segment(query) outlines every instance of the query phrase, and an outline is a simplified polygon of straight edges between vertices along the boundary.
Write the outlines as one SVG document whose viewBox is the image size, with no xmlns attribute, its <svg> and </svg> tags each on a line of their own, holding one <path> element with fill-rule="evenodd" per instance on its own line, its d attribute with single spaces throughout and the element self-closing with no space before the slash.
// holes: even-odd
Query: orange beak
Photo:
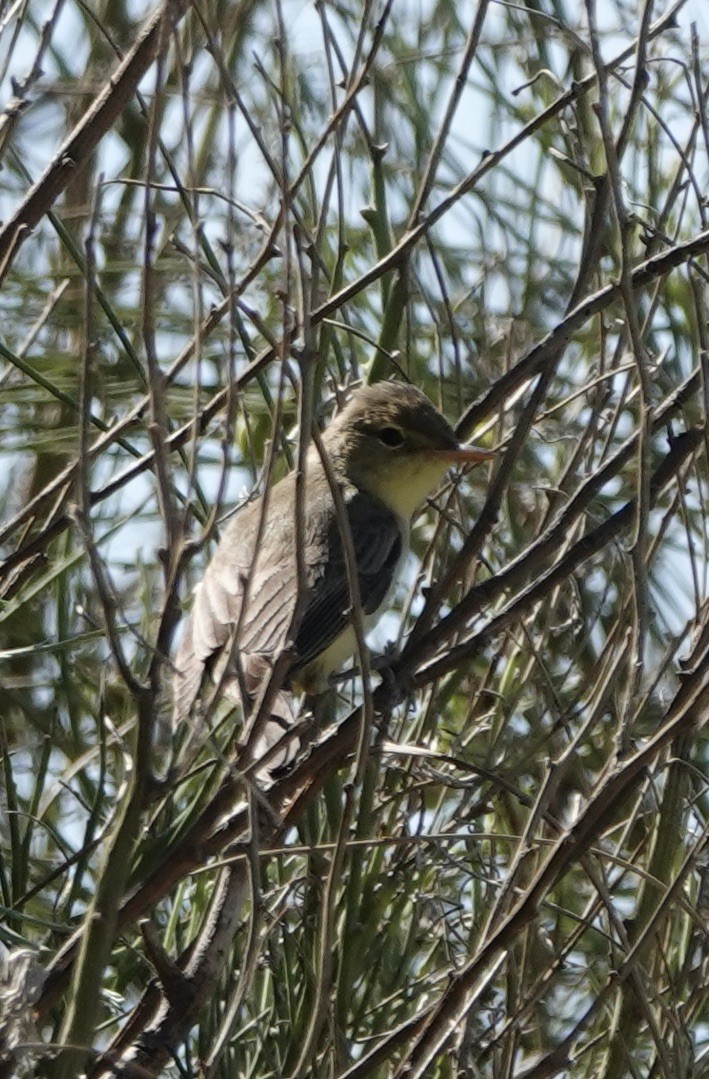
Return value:
<svg viewBox="0 0 709 1079">
<path fill-rule="evenodd" d="M 473 445 L 462 445 L 455 449 L 446 449 L 433 451 L 434 455 L 452 464 L 471 464 L 495 458 L 498 453 Z"/>
</svg>

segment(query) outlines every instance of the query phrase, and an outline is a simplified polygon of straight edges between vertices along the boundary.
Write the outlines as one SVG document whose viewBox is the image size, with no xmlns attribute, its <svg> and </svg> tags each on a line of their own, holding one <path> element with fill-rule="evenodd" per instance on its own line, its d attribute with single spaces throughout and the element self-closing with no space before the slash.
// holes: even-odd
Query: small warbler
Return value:
<svg viewBox="0 0 709 1079">
<path fill-rule="evenodd" d="M 179 722 L 188 716 L 207 674 L 238 694 L 238 669 L 247 698 L 255 699 L 276 658 L 288 647 L 290 656 L 283 686 L 298 691 L 321 693 L 333 673 L 357 651 L 342 529 L 330 483 L 316 446 L 310 444 L 305 472 L 301 543 L 302 573 L 299 587 L 296 553 L 295 472 L 274 485 L 265 501 L 257 498 L 238 511 L 229 523 L 197 589 L 175 661 L 173 721 Z M 416 509 L 437 486 L 450 466 L 484 461 L 495 454 L 479 447 L 460 444 L 451 426 L 424 394 L 411 385 L 383 382 L 357 389 L 345 407 L 323 433 L 322 444 L 341 495 L 351 532 L 364 628 L 371 629 L 382 612 L 408 546 L 411 518 Z"/>
</svg>

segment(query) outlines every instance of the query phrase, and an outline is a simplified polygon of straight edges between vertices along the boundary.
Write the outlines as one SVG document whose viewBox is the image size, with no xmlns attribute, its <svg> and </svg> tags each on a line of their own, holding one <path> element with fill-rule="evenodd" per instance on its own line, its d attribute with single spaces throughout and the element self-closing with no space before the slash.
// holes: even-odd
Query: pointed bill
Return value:
<svg viewBox="0 0 709 1079">
<path fill-rule="evenodd" d="M 486 449 L 479 446 L 462 444 L 455 448 L 439 450 L 434 451 L 437 456 L 451 464 L 472 464 L 487 460 L 494 459 L 497 455 L 496 451 Z"/>
</svg>

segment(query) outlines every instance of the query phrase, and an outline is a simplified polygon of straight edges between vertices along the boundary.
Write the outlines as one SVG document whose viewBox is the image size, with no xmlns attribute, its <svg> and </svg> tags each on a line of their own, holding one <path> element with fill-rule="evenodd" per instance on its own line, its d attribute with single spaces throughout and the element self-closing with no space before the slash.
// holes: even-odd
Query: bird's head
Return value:
<svg viewBox="0 0 709 1079">
<path fill-rule="evenodd" d="M 440 483 L 447 469 L 455 464 L 474 463 L 494 457 L 493 452 L 474 446 L 462 445 L 448 422 L 423 393 L 413 386 L 391 382 L 381 382 L 357 389 L 343 410 L 327 429 L 324 440 L 327 451 L 340 472 L 354 485 L 376 496 L 402 519 L 408 520 L 419 505 Z"/>
</svg>

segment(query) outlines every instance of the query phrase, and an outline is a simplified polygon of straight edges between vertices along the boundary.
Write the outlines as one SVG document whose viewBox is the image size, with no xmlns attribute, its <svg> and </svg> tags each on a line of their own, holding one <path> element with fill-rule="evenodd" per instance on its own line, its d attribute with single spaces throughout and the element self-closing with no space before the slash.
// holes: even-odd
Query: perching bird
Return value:
<svg viewBox="0 0 709 1079">
<path fill-rule="evenodd" d="M 288 644 L 290 657 L 283 687 L 315 693 L 326 689 L 329 677 L 356 651 L 345 550 L 331 486 L 314 443 L 307 454 L 302 535 L 303 593 L 299 604 L 296 558 L 295 473 L 291 473 L 271 488 L 263 521 L 263 498 L 256 499 L 237 512 L 229 523 L 197 589 L 175 661 L 174 722 L 187 718 L 208 673 L 222 683 L 231 694 L 239 695 L 238 667 L 247 696 L 255 699 L 276 658 Z M 417 388 L 392 381 L 359 388 L 323 434 L 322 442 L 344 502 L 352 538 L 364 627 L 370 629 L 382 612 L 408 546 L 411 516 L 453 464 L 478 462 L 494 455 L 490 451 L 460 444 L 448 422 Z"/>
</svg>

